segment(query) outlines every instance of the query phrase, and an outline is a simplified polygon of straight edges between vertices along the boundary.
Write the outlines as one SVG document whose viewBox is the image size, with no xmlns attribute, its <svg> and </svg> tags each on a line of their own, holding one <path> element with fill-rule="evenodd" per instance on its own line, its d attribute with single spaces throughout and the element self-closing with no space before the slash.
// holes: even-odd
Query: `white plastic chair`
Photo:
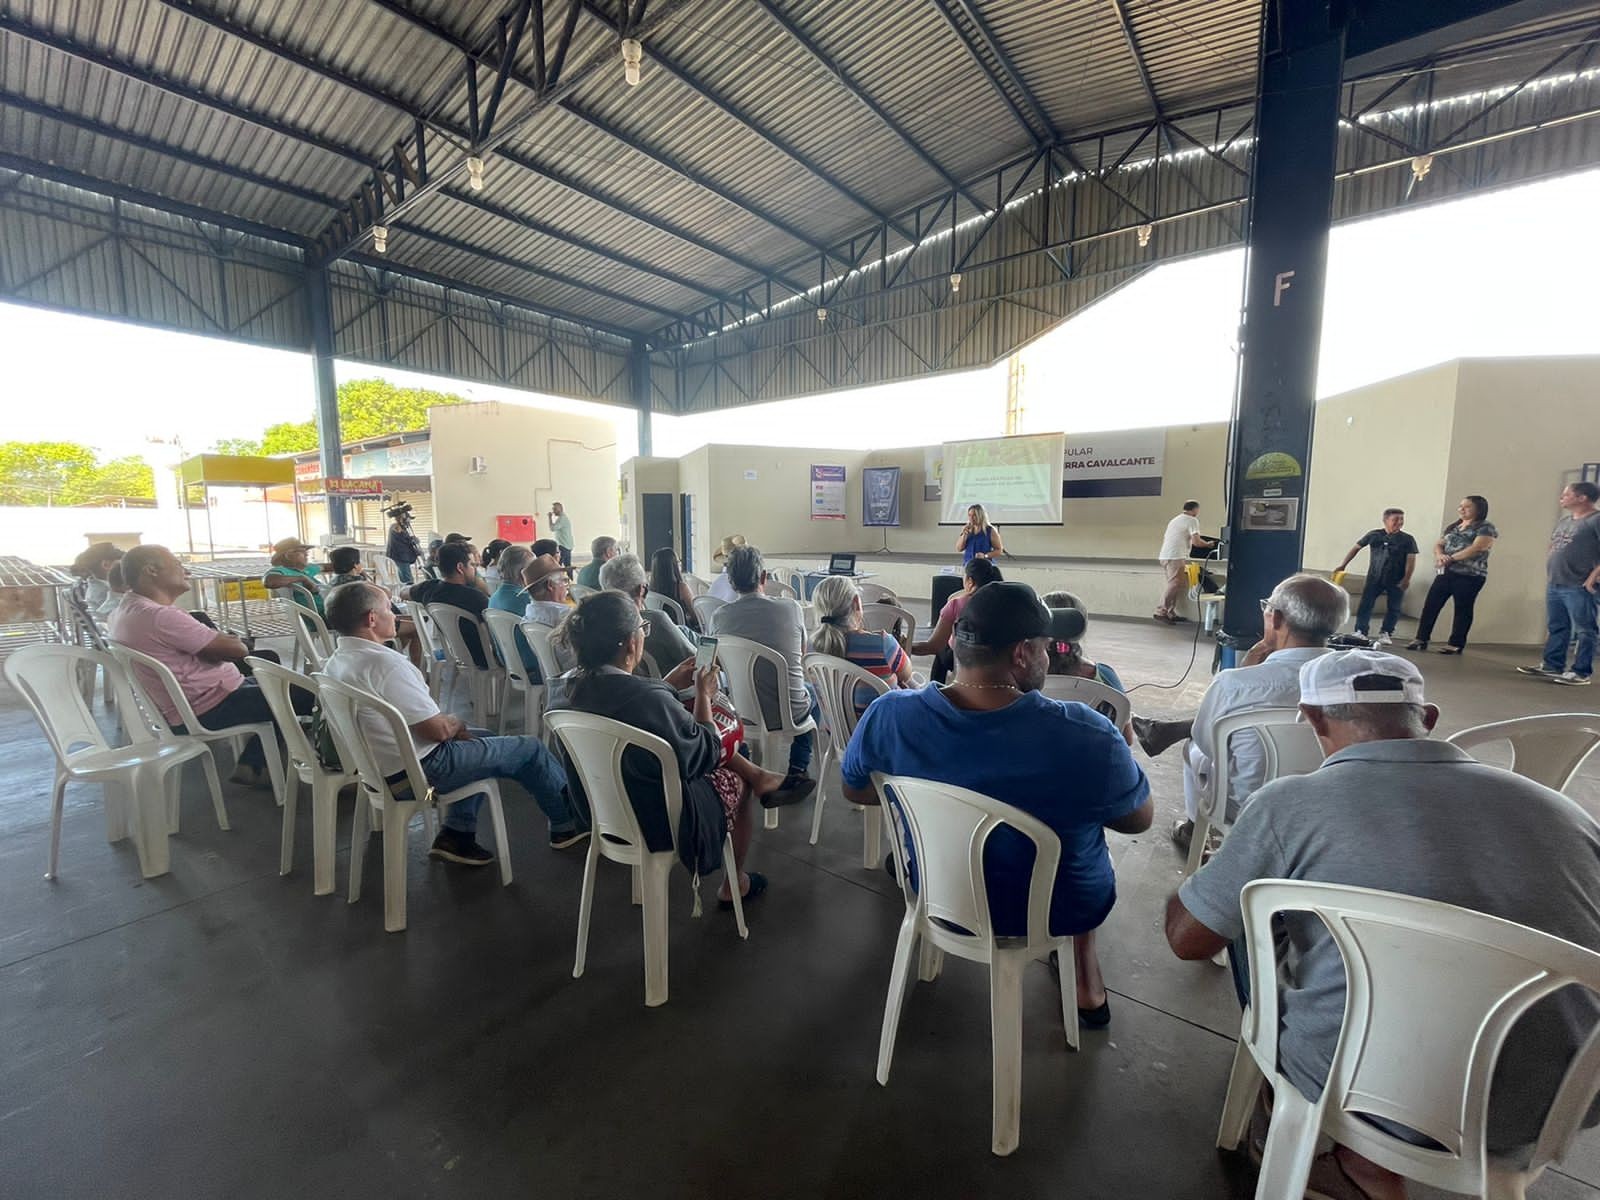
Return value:
<svg viewBox="0 0 1600 1200">
<path fill-rule="evenodd" d="M 1499 741 L 1509 742 L 1512 757 L 1509 770 L 1564 793 L 1585 762 L 1600 744 L 1600 713 L 1569 713 L 1531 716 L 1477 726 L 1452 734 L 1446 741 L 1464 750 Z"/>
<path fill-rule="evenodd" d="M 524 665 L 518 643 L 517 632 L 523 621 L 521 614 L 491 608 L 485 611 L 483 619 L 502 667 L 505 686 L 500 711 L 499 733 L 505 734 L 511 707 L 510 696 L 514 692 L 522 696 L 523 703 L 523 732 L 531 736 L 538 736 L 544 701 L 544 685 L 534 683 Z"/>
<path fill-rule="evenodd" d="M 866 689 L 875 697 L 890 690 L 889 682 L 846 660 L 816 653 L 807 653 L 803 660 L 804 675 L 816 690 L 828 733 L 818 775 L 810 844 L 817 844 L 832 768 L 842 762 L 843 753 L 858 722 L 855 703 L 858 688 Z M 868 869 L 877 868 L 881 855 L 882 814 L 868 806 L 852 805 L 863 818 L 863 866 Z"/>
<path fill-rule="evenodd" d="M 164 724 L 164 718 L 150 690 L 149 680 L 165 691 L 187 736 L 206 744 L 222 741 L 230 744 L 237 756 L 247 738 L 254 737 L 259 741 L 276 803 L 282 806 L 285 798 L 284 766 L 279 747 L 277 730 L 273 720 L 241 724 L 212 729 L 203 725 L 171 670 L 159 660 L 125 645 L 113 641 L 110 651 L 127 671 L 137 700 L 153 724 Z M 124 715 L 125 725 L 133 718 Z M 173 832 L 177 828 L 174 814 Z"/>
<path fill-rule="evenodd" d="M 446 603 L 432 603 L 427 605 L 428 612 L 454 666 L 457 677 L 467 681 L 471 706 L 476 725 L 490 729 L 504 689 L 505 669 L 493 661 L 490 637 L 479 617 L 466 610 Z M 463 631 L 466 625 L 476 629 L 481 653 L 487 665 L 477 666 Z"/>
<path fill-rule="evenodd" d="M 564 673 L 552 643 L 553 627 L 532 621 L 523 620 L 520 625 L 526 639 L 533 650 L 547 689 L 550 681 L 558 677 Z"/>
<path fill-rule="evenodd" d="M 307 664 L 309 670 L 321 670 L 334 651 L 335 639 L 322 617 L 312 608 L 297 604 L 291 600 L 283 600 L 285 615 L 293 632 L 296 646 L 303 662 Z"/>
<path fill-rule="evenodd" d="M 379 815 L 383 835 L 384 919 L 386 932 L 406 929 L 407 847 L 410 823 L 419 810 L 438 810 L 473 795 L 486 794 L 494 831 L 502 884 L 512 883 L 512 870 L 498 779 L 486 778 L 442 794 L 429 785 L 414 748 L 408 725 L 392 704 L 370 693 L 320 673 L 315 676 L 325 716 L 331 725 L 341 762 L 354 763 L 364 803 L 358 797 L 352 834 L 348 903 L 355 904 L 360 898 L 364 858 L 374 813 Z M 389 784 L 362 729 L 361 714 L 384 723 L 398 747 L 405 779 Z"/>
<path fill-rule="evenodd" d="M 432 698 L 437 702 L 441 692 L 444 669 L 448 662 L 440 637 L 425 605 L 419 602 L 407 600 L 402 603 L 414 626 L 422 659 L 422 666 Z"/>
<path fill-rule="evenodd" d="M 697 597 L 708 593 L 710 585 L 708 581 L 692 573 L 686 571 L 682 573 L 684 581 L 688 584 L 692 593 Z"/>
<path fill-rule="evenodd" d="M 907 610 L 891 603 L 862 603 L 862 628 L 869 631 L 888 632 L 905 646 L 916 640 L 917 624 L 914 615 Z"/>
<path fill-rule="evenodd" d="M 290 771 L 283 808 L 280 856 L 280 875 L 288 875 L 293 870 L 294 842 L 300 781 L 310 785 L 312 795 L 313 895 L 327 895 L 334 892 L 338 798 L 344 787 L 356 781 L 357 775 L 353 769 L 331 770 L 323 766 L 294 708 L 290 689 L 295 686 L 315 697 L 320 696 L 316 679 L 263 659 L 252 657 L 247 660 L 283 735 Z"/>
<path fill-rule="evenodd" d="M 681 605 L 677 600 L 653 591 L 647 591 L 644 600 L 644 606 L 648 609 L 665 613 L 674 623 L 680 627 L 687 625 L 687 620 Z"/>
<path fill-rule="evenodd" d="M 795 587 L 790 584 L 772 576 L 767 581 L 764 587 L 764 594 L 770 597 L 781 597 L 799 601 L 801 593 L 797 591 Z"/>
<path fill-rule="evenodd" d="M 642 904 L 646 1006 L 660 1006 L 668 1001 L 668 877 L 677 856 L 678 829 L 683 800 L 682 784 L 675 756 L 666 741 L 642 730 L 611 719 L 570 710 L 549 712 L 546 723 L 563 743 L 589 801 L 593 825 L 588 848 L 581 896 L 573 978 L 583 976 L 598 860 L 602 857 L 633 867 L 634 902 Z M 622 776 L 622 757 L 630 747 L 654 757 L 659 765 L 668 826 L 673 842 L 672 849 L 652 852 L 647 847 Z M 723 839 L 723 867 L 734 901 L 735 918 L 740 938 L 749 937 L 739 893 L 739 875 L 730 834 Z"/>
<path fill-rule="evenodd" d="M 874 606 L 883 603 L 892 606 L 901 606 L 900 599 L 894 591 L 886 586 L 866 581 L 858 581 L 857 586 L 863 607 Z"/>
<path fill-rule="evenodd" d="M 725 671 L 732 700 L 743 721 L 746 738 L 756 762 L 771 770 L 786 771 L 788 747 L 794 738 L 816 729 L 815 721 L 807 712 L 797 720 L 789 690 L 789 668 L 783 655 L 759 643 L 740 637 L 719 635 L 717 656 Z M 764 711 L 757 682 L 758 665 L 762 662 L 776 675 L 777 711 L 771 714 Z M 764 812 L 764 828 L 778 828 L 779 808 L 766 808 Z"/>
<path fill-rule="evenodd" d="M 1197 802 L 1197 814 L 1183 877 L 1187 878 L 1200 867 L 1205 847 L 1212 829 L 1225 833 L 1230 823 L 1228 817 L 1231 779 L 1228 758 L 1229 739 L 1243 731 L 1255 731 L 1262 742 L 1266 764 L 1262 785 L 1285 775 L 1307 773 L 1320 765 L 1323 759 L 1322 751 L 1310 726 L 1299 721 L 1299 708 L 1263 707 L 1223 717 L 1214 724 L 1212 736 L 1216 756 L 1209 776 Z"/>
<path fill-rule="evenodd" d="M 570 593 L 573 600 L 578 601 L 590 595 L 594 594 L 598 589 L 593 588 L 575 582 L 570 585 Z"/>
<path fill-rule="evenodd" d="M 29 706 L 57 757 L 51 804 L 51 832 L 47 879 L 56 879 L 65 791 L 68 782 L 121 783 L 132 802 L 132 813 L 126 811 L 123 797 L 108 790 L 105 798 L 108 842 L 133 836 L 143 877 L 152 878 L 170 870 L 168 840 L 179 800 L 172 769 L 197 758 L 205 767 L 220 828 L 230 828 L 214 763 L 204 743 L 159 730 L 139 718 L 137 701 L 122 665 L 109 653 L 84 647 L 37 644 L 17 649 L 3 660 L 4 678 Z M 80 669 L 91 673 L 100 669 L 121 713 L 128 744 L 114 747 L 97 724 L 77 682 Z"/>
<path fill-rule="evenodd" d="M 1126 695 L 1098 680 L 1075 676 L 1047 675 L 1041 690 L 1048 697 L 1060 700 L 1078 701 L 1101 712 L 1100 705 L 1106 705 L 1113 710 L 1108 718 L 1120 732 L 1128 723 L 1131 715 L 1131 704 Z"/>
<path fill-rule="evenodd" d="M 1263 1076 L 1274 1084 L 1274 1103 L 1256 1194 L 1258 1200 L 1302 1195 L 1321 1134 L 1398 1174 L 1439 1189 L 1497 1200 L 1520 1198 L 1545 1167 L 1566 1154 L 1600 1085 L 1600 1027 L 1593 1031 L 1568 1067 L 1527 1165 L 1489 1157 L 1485 1142 L 1490 1083 L 1506 1036 L 1528 1008 L 1569 983 L 1600 993 L 1600 954 L 1509 921 L 1438 902 L 1368 889 L 1303 881 L 1259 880 L 1246 884 L 1241 895 L 1252 997 L 1243 1019 L 1217 1140 L 1219 1148 L 1235 1149 L 1245 1134 Z M 1278 1071 L 1279 997 L 1272 917 L 1286 911 L 1311 913 L 1323 922 L 1342 955 L 1348 987 L 1343 1024 L 1321 1097 L 1310 1102 Z M 1422 1148 L 1388 1134 L 1359 1114 L 1377 1115 L 1429 1136 L 1443 1149 Z"/>
<path fill-rule="evenodd" d="M 712 616 L 726 601 L 707 595 L 697 595 L 694 600 L 692 606 L 701 630 L 709 630 Z"/>
<path fill-rule="evenodd" d="M 1008 1156 L 1019 1145 L 1022 1051 L 1022 971 L 1029 962 L 1057 951 L 1063 1022 L 1068 1046 L 1075 1051 L 1079 1046 L 1075 962 L 1071 938 L 1049 935 L 1049 910 L 1061 852 L 1059 837 L 1038 819 L 975 792 L 937 782 L 875 773 L 873 779 L 882 800 L 889 806 L 900 879 L 907 881 L 902 832 L 909 834 L 917 869 L 917 891 L 905 885 L 906 909 L 897 940 L 881 1036 L 876 1079 L 882 1086 L 888 1083 L 897 1030 L 912 971 L 912 955 L 919 938 L 934 951 L 923 956 L 919 979 L 936 979 L 942 952 L 988 965 L 990 971 L 993 1075 L 992 1151 Z M 1000 826 L 1010 826 L 1034 843 L 1036 852 L 1029 888 L 1027 934 L 999 946 L 991 924 L 983 864 L 984 845 Z"/>
</svg>

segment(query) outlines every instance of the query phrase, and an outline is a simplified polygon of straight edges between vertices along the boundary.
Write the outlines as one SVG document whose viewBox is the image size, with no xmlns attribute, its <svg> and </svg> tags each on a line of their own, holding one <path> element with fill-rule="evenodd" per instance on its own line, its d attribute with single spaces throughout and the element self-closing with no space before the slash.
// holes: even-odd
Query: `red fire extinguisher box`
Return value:
<svg viewBox="0 0 1600 1200">
<path fill-rule="evenodd" d="M 496 517 L 498 537 L 514 543 L 530 543 L 537 539 L 537 524 L 534 516 L 525 514 L 509 515 L 502 514 Z"/>
</svg>

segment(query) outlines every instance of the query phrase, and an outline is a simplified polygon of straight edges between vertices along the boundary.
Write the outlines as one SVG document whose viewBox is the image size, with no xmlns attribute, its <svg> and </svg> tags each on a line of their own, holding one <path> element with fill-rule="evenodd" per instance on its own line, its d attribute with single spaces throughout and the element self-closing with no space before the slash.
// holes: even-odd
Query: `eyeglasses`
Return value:
<svg viewBox="0 0 1600 1200">
<path fill-rule="evenodd" d="M 1260 608 L 1263 615 L 1276 610 L 1276 607 L 1271 603 L 1270 598 L 1264 598 L 1259 601 Z"/>
<path fill-rule="evenodd" d="M 639 625 L 634 631 L 648 637 L 651 631 L 651 621 L 648 619 L 642 619 Z"/>
</svg>

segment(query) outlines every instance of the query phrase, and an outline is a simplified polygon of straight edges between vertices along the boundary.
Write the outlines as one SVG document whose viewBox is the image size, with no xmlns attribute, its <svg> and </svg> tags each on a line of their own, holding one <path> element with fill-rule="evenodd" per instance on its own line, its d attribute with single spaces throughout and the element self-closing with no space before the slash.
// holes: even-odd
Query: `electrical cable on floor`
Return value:
<svg viewBox="0 0 1600 1200">
<path fill-rule="evenodd" d="M 1191 648 L 1191 657 L 1178 681 L 1169 684 L 1153 683 L 1143 683 L 1127 688 L 1125 694 L 1129 694 L 1142 688 L 1151 688 L 1159 690 L 1171 690 L 1182 686 L 1191 672 L 1197 658 L 1198 644 L 1203 627 L 1204 621 L 1197 619 L 1195 623 L 1195 633 Z"/>
</svg>

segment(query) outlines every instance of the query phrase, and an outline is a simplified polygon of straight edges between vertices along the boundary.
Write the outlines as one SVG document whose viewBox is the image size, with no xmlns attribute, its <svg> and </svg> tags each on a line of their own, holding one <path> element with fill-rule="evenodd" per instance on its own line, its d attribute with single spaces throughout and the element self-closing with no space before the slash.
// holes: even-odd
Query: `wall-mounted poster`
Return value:
<svg viewBox="0 0 1600 1200">
<path fill-rule="evenodd" d="M 846 470 L 845 466 L 811 465 L 811 508 L 810 515 L 812 520 L 844 520 L 846 515 Z"/>
<path fill-rule="evenodd" d="M 863 525 L 867 527 L 898 527 L 900 523 L 899 512 L 900 468 L 896 466 L 864 468 L 862 474 L 863 508 Z"/>
<path fill-rule="evenodd" d="M 942 496 L 943 444 L 924 447 L 924 473 L 923 498 L 925 502 L 938 502 Z"/>
<path fill-rule="evenodd" d="M 1162 490 L 1166 430 L 1160 428 L 1141 430 L 1067 435 L 1063 479 L 1063 498 L 1158 496 Z"/>
</svg>

